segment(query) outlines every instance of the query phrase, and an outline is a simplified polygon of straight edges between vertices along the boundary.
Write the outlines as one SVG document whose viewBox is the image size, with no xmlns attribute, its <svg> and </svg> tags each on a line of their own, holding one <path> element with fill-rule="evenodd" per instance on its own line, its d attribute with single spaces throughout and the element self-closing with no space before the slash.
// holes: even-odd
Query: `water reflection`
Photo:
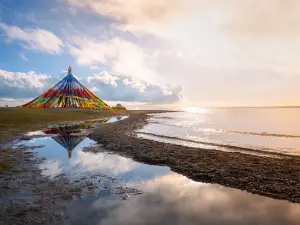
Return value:
<svg viewBox="0 0 300 225">
<path fill-rule="evenodd" d="M 111 225 L 126 224 L 130 225 L 179 224 L 226 225 L 245 224 L 280 225 L 299 224 L 300 220 L 300 205 L 293 204 L 286 202 L 267 198 L 228 188 L 223 188 L 219 185 L 205 184 L 194 182 L 185 177 L 175 173 L 171 173 L 167 175 L 158 177 L 151 180 L 133 183 L 131 185 L 141 188 L 146 192 L 142 195 L 132 197 L 126 201 L 122 201 L 115 197 L 109 197 L 99 198 L 91 197 L 75 202 L 69 209 L 71 220 L 70 224 L 96 224 Z"/>
<path fill-rule="evenodd" d="M 56 134 L 56 136 L 53 136 L 52 139 L 54 140 L 62 146 L 68 151 L 68 157 L 71 158 L 72 154 L 72 150 L 80 143 L 84 140 L 86 136 L 82 135 L 76 135 L 78 136 L 71 135 L 71 130 L 63 128 L 52 128 L 54 129 L 45 130 L 44 133 L 47 134 Z"/>
<path fill-rule="evenodd" d="M 89 128 L 95 127 L 95 124 L 113 122 L 126 118 L 127 117 L 114 117 L 114 118 L 92 121 L 86 121 L 81 124 L 62 126 L 53 127 L 40 132 L 31 132 L 30 135 L 37 136 L 30 140 L 20 142 L 19 144 L 30 146 L 43 146 L 42 148 L 34 149 L 33 152 L 38 152 L 41 157 L 46 159 L 39 165 L 42 170 L 42 172 L 45 176 L 54 177 L 61 175 L 66 175 L 70 178 L 78 179 L 86 174 L 99 173 L 126 181 L 131 180 L 152 179 L 157 176 L 169 173 L 170 169 L 166 167 L 157 167 L 138 163 L 131 159 L 111 154 L 103 149 L 103 152 L 96 154 L 84 151 L 84 148 L 97 143 L 86 136 L 89 134 Z M 67 149 L 68 157 L 64 157 Z M 102 147 L 97 146 L 98 150 Z"/>
<path fill-rule="evenodd" d="M 83 150 L 83 148 L 96 143 L 87 137 L 87 130 L 95 125 L 95 121 L 88 121 L 83 124 L 61 127 L 54 127 L 41 132 L 48 137 L 38 137 L 19 143 L 31 146 L 43 145 L 44 147 L 33 150 L 46 159 L 40 166 L 46 176 L 54 177 L 65 173 L 71 179 L 80 179 L 88 174 L 101 174 L 112 177 L 118 183 L 107 182 L 103 176 L 99 177 L 100 186 L 98 195 L 90 196 L 73 202 L 67 210 L 71 221 L 66 221 L 62 224 L 96 224 L 113 225 L 124 224 L 132 225 L 139 224 L 143 225 L 162 224 L 198 224 L 207 225 L 216 224 L 229 225 L 246 224 L 279 225 L 300 224 L 300 205 L 272 199 L 216 185 L 195 182 L 181 175 L 171 172 L 169 168 L 138 163 L 131 159 L 112 154 L 105 151 L 95 154 Z M 124 186 L 141 190 L 145 193 L 141 195 L 128 194 L 126 202 L 118 195 L 114 195 L 106 186 L 110 185 Z M 100 123 L 119 120 L 116 118 L 112 120 L 96 121 Z M 73 157 L 66 158 L 66 149 L 69 155 Z M 32 135 L 41 135 L 41 133 L 36 133 Z"/>
<path fill-rule="evenodd" d="M 75 147 L 85 139 L 88 133 L 86 132 L 82 132 L 83 130 L 92 128 L 94 124 L 101 124 L 106 123 L 109 119 L 105 118 L 107 119 L 89 121 L 85 121 L 84 123 L 74 125 L 62 126 L 53 127 L 49 129 L 43 130 L 43 133 L 49 135 L 53 135 L 52 138 L 54 140 L 67 150 L 68 154 L 68 158 L 72 158 L 72 152 Z"/>
</svg>

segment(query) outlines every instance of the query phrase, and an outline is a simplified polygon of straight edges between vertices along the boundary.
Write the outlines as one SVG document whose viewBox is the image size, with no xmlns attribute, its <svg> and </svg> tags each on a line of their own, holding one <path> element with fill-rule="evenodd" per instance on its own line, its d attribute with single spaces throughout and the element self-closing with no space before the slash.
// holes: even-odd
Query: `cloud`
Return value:
<svg viewBox="0 0 300 225">
<path fill-rule="evenodd" d="M 73 162 L 72 160 L 71 165 L 76 167 L 80 166 L 85 168 L 85 171 L 96 171 L 105 174 L 113 175 L 115 176 L 132 170 L 135 168 L 135 164 L 131 159 L 125 158 L 119 156 L 111 155 L 107 153 L 103 153 L 95 154 L 87 152 L 79 151 L 78 151 L 74 157 Z"/>
<path fill-rule="evenodd" d="M 55 160 L 47 160 L 49 161 L 44 161 L 44 162 L 40 164 L 40 166 L 43 170 L 42 174 L 45 176 L 49 176 L 53 178 L 54 177 L 61 174 L 63 170 L 61 161 Z"/>
<path fill-rule="evenodd" d="M 128 31 L 136 35 L 151 35 L 158 38 L 158 42 L 168 43 L 172 51 L 180 53 L 191 61 L 201 61 L 207 64 L 231 66 L 252 67 L 265 66 L 270 67 L 283 66 L 289 68 L 298 68 L 297 60 L 300 49 L 299 41 L 300 33 L 298 29 L 300 22 L 300 2 L 296 0 L 290 0 L 284 1 L 274 0 L 271 5 L 269 0 L 251 0 L 247 1 L 233 0 L 226 1 L 218 0 L 207 1 L 201 0 L 167 0 L 163 1 L 155 0 L 140 1 L 136 0 L 129 1 L 117 0 L 97 0 L 93 1 L 85 0 L 68 0 L 69 4 L 79 8 L 89 9 L 98 14 L 115 20 L 114 27 L 124 31 Z M 162 45 L 161 52 L 171 50 Z M 143 48 L 148 48 L 154 43 L 153 39 L 151 44 L 147 43 Z"/>
<path fill-rule="evenodd" d="M 271 5 L 269 0 L 251 0 L 247 1 L 231 0 L 225 2 L 221 0 L 203 1 L 205 0 L 146 0 L 142 1 L 136 0 L 127 1 L 121 0 L 67 0 L 69 4 L 75 7 L 89 9 L 100 15 L 114 19 L 119 27 L 132 32 L 151 33 L 160 36 L 176 38 L 174 31 L 182 29 L 182 31 L 192 29 L 197 36 L 199 30 L 204 28 L 209 29 L 222 28 L 226 27 L 230 30 L 250 34 L 261 36 L 267 35 L 271 37 L 276 36 L 291 36 L 300 35 L 297 28 L 300 23 L 300 3 L 296 0 L 286 0 L 288 1 L 274 0 Z M 180 36 L 186 35 L 186 33 L 176 33 Z M 192 26 L 197 24 L 201 26 Z M 206 26 L 211 25 L 212 27 Z"/>
<path fill-rule="evenodd" d="M 5 33 L 6 38 L 11 41 L 13 40 L 17 41 L 21 42 L 20 43 L 24 48 L 33 50 L 38 51 L 45 52 L 53 54 L 58 54 L 61 50 L 63 46 L 63 41 L 51 32 L 46 30 L 40 29 L 34 29 L 28 28 L 22 29 L 18 27 L 14 26 L 10 26 L 6 24 L 2 23 L 0 23 L 0 29 L 2 29 Z"/>
<path fill-rule="evenodd" d="M 98 93 L 100 98 L 110 101 L 125 101 L 158 103 L 173 103 L 181 101 L 184 98 L 183 87 L 177 86 L 173 86 L 153 84 L 148 83 L 145 81 L 134 78 L 125 77 L 120 75 L 112 75 L 107 72 L 101 72 L 103 73 L 93 75 L 88 78 L 89 84 L 93 85 L 92 89 L 97 95 Z M 103 74 L 107 74 L 104 77 Z"/>
<path fill-rule="evenodd" d="M 131 80 L 130 80 L 126 78 L 126 79 L 123 80 L 123 83 L 124 85 L 129 87 L 132 88 L 139 90 L 139 92 L 143 93 L 143 91 L 144 93 L 147 86 L 147 84 L 145 84 L 145 83 L 135 79 Z"/>
<path fill-rule="evenodd" d="M 0 81 L 1 79 L 0 88 L 0 96 L 3 100 L 3 98 L 18 98 L 35 97 L 39 95 L 43 91 L 44 91 L 53 84 L 55 80 L 52 76 L 45 74 L 38 74 L 32 71 L 26 73 L 18 72 L 11 72 L 3 70 L 0 70 Z"/>
<path fill-rule="evenodd" d="M 90 88 L 90 91 L 95 92 L 101 92 L 98 88 L 94 86 L 95 87 Z"/>
<path fill-rule="evenodd" d="M 90 65 L 90 66 L 99 64 L 100 63 L 107 63 L 109 59 L 116 57 L 116 55 L 117 51 L 115 46 L 114 45 L 114 40 L 108 41 L 97 41 L 96 39 L 85 37 L 72 37 L 71 43 L 70 43 L 69 47 L 69 51 L 70 55 L 74 56 L 77 61 L 78 65 Z"/>
<path fill-rule="evenodd" d="M 110 101 L 118 101 L 151 103 L 173 103 L 181 101 L 183 98 L 183 88 L 179 86 L 172 86 L 151 84 L 136 78 L 131 78 L 113 74 L 104 71 L 97 74 L 94 74 L 80 81 L 86 85 L 87 89 L 88 88 L 102 99 Z M 11 72 L 3 70 L 0 70 L 0 97 L 2 102 L 13 101 L 17 104 L 23 103 L 33 98 L 38 96 L 45 91 L 53 86 L 58 80 L 58 79 L 47 74 L 37 74 L 36 72 L 32 71 L 26 73 L 18 72 Z"/>
<path fill-rule="evenodd" d="M 90 68 L 91 70 L 101 70 L 101 68 L 99 66 L 95 66 L 95 65 L 90 66 Z M 102 69 L 103 69 L 103 68 Z"/>
<path fill-rule="evenodd" d="M 68 21 L 62 24 L 58 29 L 64 29 L 65 46 L 67 51 L 76 61 L 79 66 L 99 72 L 105 70 L 120 75 L 116 88 L 103 82 L 95 81 L 96 85 L 89 83 L 90 87 L 101 96 L 107 96 L 107 90 L 112 92 L 126 90 L 124 99 L 139 99 L 143 92 L 149 94 L 150 84 L 157 87 L 156 91 L 164 99 L 168 96 L 177 96 L 171 88 L 163 88 L 165 83 L 178 84 L 184 87 L 186 98 L 203 106 L 253 105 L 277 105 L 298 104 L 300 91 L 296 84 L 300 77 L 298 73 L 300 50 L 299 38 L 300 12 L 299 1 L 293 0 L 282 1 L 278 0 L 251 0 L 247 1 L 233 0 L 224 1 L 220 0 L 205 1 L 201 0 L 128 0 L 66 0 L 70 5 L 65 5 L 65 1 L 61 1 L 61 6 L 64 11 L 58 11 L 62 15 L 68 16 Z M 70 6 L 75 13 L 70 21 Z M 119 94 L 113 93 L 112 98 L 117 100 Z M 19 40 L 24 45 L 28 45 L 26 41 Z M 144 97 L 147 101 L 154 98 Z M 6 35 L 8 40 L 17 40 L 10 38 Z M 23 32 L 28 30 L 21 28 Z"/>
<path fill-rule="evenodd" d="M 147 62 L 148 55 L 137 45 L 125 40 L 118 37 L 106 40 L 99 40 L 91 38 L 85 37 L 73 37 L 69 44 L 69 53 L 74 56 L 76 60 L 79 65 L 83 65 L 94 66 L 94 67 L 100 64 L 104 65 L 109 66 L 114 73 L 122 74 L 125 76 L 135 77 L 144 80 L 151 83 L 159 81 L 159 75 L 154 71 L 150 67 Z"/>
<path fill-rule="evenodd" d="M 118 44 L 112 42 L 111 47 L 115 55 L 99 63 L 111 64 L 112 72 L 117 73 L 131 75 L 123 84 L 128 87 L 139 86 L 141 91 L 146 88 L 134 81 L 135 77 L 156 85 L 170 82 L 185 87 L 185 97 L 204 106 L 255 105 L 292 105 L 299 104 L 297 97 L 300 93 L 295 84 L 300 79 L 298 75 L 300 45 L 299 43 L 300 33 L 298 28 L 300 24 L 300 2 L 295 0 L 280 1 L 258 0 L 251 0 L 247 1 L 233 0 L 226 1 L 218 0 L 207 1 L 201 0 L 146 0 L 142 1 L 136 0 L 127 1 L 121 0 L 67 0 L 73 7 L 99 15 L 112 22 L 111 29 L 118 29 L 122 35 L 128 37 L 129 32 L 134 38 L 130 40 L 136 44 L 121 40 Z M 165 90 L 163 94 L 172 94 Z M 80 51 L 85 51 L 83 46 Z M 98 59 L 96 53 L 94 58 Z"/>
<path fill-rule="evenodd" d="M 13 102 L 17 101 L 16 100 L 12 98 L 0 98 L 0 101 Z"/>
<path fill-rule="evenodd" d="M 160 221 L 168 221 L 168 224 L 196 224 L 209 225 L 213 224 L 218 225 L 238 225 L 242 224 L 246 225 L 255 224 L 275 225 L 286 224 L 297 224 L 300 218 L 300 209 L 299 205 L 251 194 L 246 192 L 235 189 L 223 187 L 215 184 L 204 184 L 199 182 L 195 182 L 179 174 L 171 173 L 164 176 L 158 176 L 151 180 L 143 180 L 136 182 L 128 183 L 131 187 L 140 189 L 144 191 L 142 195 L 131 197 L 125 202 L 113 199 L 103 200 L 105 199 L 98 199 L 90 203 L 84 207 L 89 207 L 95 211 L 91 220 L 89 214 L 85 216 L 78 213 L 78 221 L 84 216 L 83 223 L 90 223 L 110 225 L 121 224 L 127 225 L 148 224 L 159 224 Z M 105 213 L 109 204 L 110 213 Z"/>
<path fill-rule="evenodd" d="M 113 87 L 117 87 L 117 85 L 116 81 L 120 79 L 116 76 L 111 75 L 111 74 L 106 71 L 102 72 L 98 74 L 95 74 L 89 77 L 88 78 L 88 82 L 91 83 L 97 81 L 102 82 L 102 83 L 111 85 Z"/>
<path fill-rule="evenodd" d="M 28 60 L 26 56 L 25 57 L 24 53 L 20 52 L 19 55 L 19 56 L 23 61 L 28 62 Z"/>
<path fill-rule="evenodd" d="M 285 1 L 275 0 L 270 5 L 270 1 L 266 0 L 260 1 L 254 0 L 243 2 L 236 0 L 231 2 L 230 8 L 228 5 L 225 9 L 231 12 L 231 16 L 229 20 L 224 24 L 224 29 L 230 34 L 236 34 L 245 36 L 248 35 L 252 38 L 257 38 L 288 39 L 292 39 L 299 38 L 300 34 L 298 28 L 300 24 L 300 2 L 296 0 L 289 0 Z"/>
<path fill-rule="evenodd" d="M 79 8 L 87 8 L 100 15 L 111 18 L 125 25 L 127 30 L 134 31 L 144 31 L 151 32 L 157 28 L 157 23 L 162 25 L 173 19 L 177 14 L 179 12 L 185 8 L 189 4 L 183 4 L 186 2 L 182 0 L 143 0 L 145 1 L 135 0 L 128 1 L 120 0 L 96 0 L 92 1 L 86 0 L 68 0 L 69 4 Z M 187 2 L 191 2 L 190 0 Z"/>
</svg>

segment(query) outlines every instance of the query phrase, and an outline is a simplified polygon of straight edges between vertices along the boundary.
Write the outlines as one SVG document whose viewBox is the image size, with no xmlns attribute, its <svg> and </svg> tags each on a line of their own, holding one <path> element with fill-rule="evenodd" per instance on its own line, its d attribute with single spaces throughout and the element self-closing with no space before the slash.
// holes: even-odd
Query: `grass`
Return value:
<svg viewBox="0 0 300 225">
<path fill-rule="evenodd" d="M 44 126 L 50 123 L 54 123 L 58 122 L 69 121 L 85 120 L 117 115 L 123 114 L 127 112 L 107 111 L 101 111 L 78 109 L 47 109 L 25 108 L 0 108 L 0 135 L 14 135 L 18 133 L 33 130 Z"/>
<path fill-rule="evenodd" d="M 136 110 L 132 111 L 128 110 L 119 110 L 101 111 L 97 110 L 77 109 L 55 108 L 40 109 L 38 108 L 8 108 L 0 107 L 0 136 L 6 138 L 9 136 L 13 136 L 17 134 L 42 128 L 51 123 L 57 123 L 67 121 L 76 121 L 94 119 L 104 117 L 116 116 L 132 114 L 136 114 L 148 112 L 160 112 L 158 111 L 150 111 Z"/>
</svg>

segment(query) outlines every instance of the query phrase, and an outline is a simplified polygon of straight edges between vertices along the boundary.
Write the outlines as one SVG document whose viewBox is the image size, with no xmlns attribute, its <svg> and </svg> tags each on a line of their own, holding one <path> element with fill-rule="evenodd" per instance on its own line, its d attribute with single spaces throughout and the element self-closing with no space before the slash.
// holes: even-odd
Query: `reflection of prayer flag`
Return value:
<svg viewBox="0 0 300 225">
<path fill-rule="evenodd" d="M 86 138 L 87 134 L 80 132 L 84 129 L 88 129 L 91 128 L 94 124 L 105 123 L 109 120 L 107 119 L 103 119 L 101 120 L 85 121 L 84 123 L 76 125 L 65 126 L 61 127 L 55 127 L 48 129 L 44 130 L 43 132 L 48 135 L 52 135 L 54 136 L 50 137 L 62 146 L 68 151 L 68 157 L 71 158 L 73 149 Z M 75 134 L 80 133 L 77 135 Z"/>
<path fill-rule="evenodd" d="M 19 107 L 36 108 L 55 108 L 59 107 L 64 108 L 85 108 L 90 109 L 109 110 L 111 109 L 108 105 L 89 90 L 84 86 L 74 77 L 72 73 L 71 68 L 69 68 L 67 76 L 60 81 L 53 87 L 45 92 L 40 96 L 25 104 Z"/>
</svg>

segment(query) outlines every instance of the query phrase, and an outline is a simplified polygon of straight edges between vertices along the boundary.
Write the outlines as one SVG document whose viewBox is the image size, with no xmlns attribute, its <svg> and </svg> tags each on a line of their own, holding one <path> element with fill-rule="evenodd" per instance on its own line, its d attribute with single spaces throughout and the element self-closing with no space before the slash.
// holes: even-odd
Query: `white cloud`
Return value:
<svg viewBox="0 0 300 225">
<path fill-rule="evenodd" d="M 95 74 L 87 78 L 89 84 L 93 85 L 90 90 L 97 92 L 102 92 L 100 97 L 106 100 L 121 101 L 151 102 L 160 103 L 172 103 L 181 101 L 184 97 L 183 96 L 183 88 L 178 86 L 173 87 L 168 85 L 156 84 L 151 84 L 139 79 L 134 77 L 130 78 L 131 77 L 124 78 L 124 76 L 116 74 L 112 75 L 106 71 L 104 71 L 98 74 Z"/>
<path fill-rule="evenodd" d="M 90 9 L 96 13 L 106 17 L 109 17 L 117 21 L 122 23 L 124 29 L 131 31 L 136 31 L 149 33 L 150 32 L 157 32 L 158 30 L 163 31 L 158 25 L 159 24 L 162 26 L 167 23 L 180 13 L 194 0 L 188 0 L 186 5 L 186 1 L 182 0 L 142 0 L 144 1 L 136 0 L 125 1 L 123 0 L 96 0 L 92 1 L 88 0 L 68 0 L 69 4 L 79 8 L 86 8 Z"/>
<path fill-rule="evenodd" d="M 101 70 L 101 67 L 93 65 L 89 67 L 91 68 L 89 69 L 96 70 Z"/>
<path fill-rule="evenodd" d="M 107 72 L 100 72 L 102 73 L 95 74 L 82 80 L 90 90 L 99 94 L 102 99 L 113 101 L 127 101 L 151 103 L 175 103 L 181 101 L 183 98 L 183 88 L 178 86 L 173 87 L 171 86 L 151 84 L 136 78 L 125 78 L 121 75 L 113 75 Z M 46 74 L 38 74 L 32 71 L 27 73 L 17 72 L 12 72 L 0 70 L 0 104 L 9 100 L 16 100 L 9 105 L 17 105 L 28 101 L 44 92 L 54 84 L 58 79 Z"/>
<path fill-rule="evenodd" d="M 90 91 L 95 92 L 101 92 L 98 88 L 94 86 L 95 87 L 90 88 Z"/>
<path fill-rule="evenodd" d="M 0 70 L 0 79 L 2 84 L 6 84 L 8 86 L 12 88 L 16 88 L 37 89 L 43 89 L 45 86 L 45 81 L 49 80 L 52 76 L 45 74 L 38 74 L 33 71 L 27 72 L 29 73 L 15 72 L 10 72 L 2 70 Z"/>
<path fill-rule="evenodd" d="M 116 175 L 130 171 L 134 169 L 135 168 L 135 164 L 131 159 L 125 158 L 119 156 L 113 155 L 106 153 L 93 154 L 88 152 L 78 151 L 71 162 L 72 166 L 78 166 L 84 167 L 86 171 L 95 171 L 103 173 L 103 174 Z"/>
<path fill-rule="evenodd" d="M 154 83 L 159 82 L 160 78 L 156 72 L 149 68 L 149 66 L 146 61 L 148 56 L 145 53 L 142 48 L 132 43 L 117 37 L 109 40 L 98 40 L 90 38 L 84 37 L 73 37 L 69 44 L 69 53 L 76 58 L 78 64 L 83 65 L 96 66 L 99 64 L 105 64 L 111 67 L 112 72 L 124 75 L 124 76 L 135 77 L 139 79 L 146 80 L 147 82 Z"/>
<path fill-rule="evenodd" d="M 26 73 L 18 72 L 11 72 L 3 70 L 0 70 L 0 105 L 3 105 L 3 102 L 7 102 L 10 99 L 14 99 L 14 101 L 10 102 L 10 106 L 14 105 L 14 106 L 22 104 L 41 94 L 41 93 L 45 91 L 57 82 L 57 79 L 50 75 L 44 74 L 37 74 L 36 72 L 32 71 Z"/>
<path fill-rule="evenodd" d="M 57 160 L 47 160 L 49 161 L 44 161 L 44 162 L 40 164 L 40 168 L 44 169 L 43 170 L 42 174 L 45 176 L 55 177 L 56 176 L 61 174 L 62 173 L 62 169 L 61 162 Z"/>
<path fill-rule="evenodd" d="M 86 37 L 72 37 L 71 42 L 69 45 L 69 53 L 76 58 L 78 64 L 81 65 L 96 65 L 100 63 L 105 63 L 111 58 L 116 56 L 117 51 L 113 43 L 113 41 L 98 41 L 95 39 L 90 38 Z"/>
<path fill-rule="evenodd" d="M 238 105 L 242 103 L 246 105 L 291 105 L 299 104 L 300 91 L 295 84 L 300 78 L 297 73 L 299 65 L 298 60 L 300 56 L 300 33 L 298 28 L 300 24 L 300 2 L 295 0 L 282 1 L 278 0 L 251 0 L 247 1 L 233 0 L 226 1 L 220 0 L 205 1 L 201 0 L 128 0 L 68 0 L 69 4 L 80 9 L 89 10 L 113 21 L 113 28 L 132 33 L 139 48 L 143 53 L 143 63 L 138 63 L 138 54 L 126 58 L 127 54 L 125 50 L 123 57 L 119 56 L 113 67 L 115 72 L 121 73 L 136 70 L 135 74 L 143 74 L 150 77 L 145 71 L 150 70 L 149 74 L 155 74 L 154 78 L 162 76 L 163 80 L 156 83 L 172 82 L 180 84 L 185 87 L 187 99 L 200 102 L 211 102 L 210 106 L 218 106 L 221 101 L 223 105 Z M 149 65 L 147 53 L 154 49 L 158 52 L 152 55 L 157 64 L 154 68 Z M 130 55 L 133 51 L 126 50 Z M 249 84 L 248 80 L 253 82 Z"/>
<path fill-rule="evenodd" d="M 63 47 L 63 41 L 51 32 L 46 30 L 40 29 L 29 29 L 31 28 L 24 29 L 14 26 L 10 26 L 6 24 L 2 23 L 0 23 L 0 29 L 2 29 L 5 33 L 6 38 L 11 41 L 12 40 L 20 41 L 21 45 L 26 48 L 29 49 L 37 51 L 48 52 L 46 53 L 56 54 L 60 52 L 62 47 Z"/>
<path fill-rule="evenodd" d="M 67 0 L 70 5 L 79 8 L 87 8 L 100 15 L 111 18 L 118 22 L 117 26 L 122 27 L 126 30 L 133 32 L 148 34 L 154 34 L 158 36 L 176 38 L 175 31 L 180 38 L 188 34 L 184 32 L 180 34 L 178 31 L 194 31 L 193 34 L 199 37 L 199 31 L 210 31 L 217 28 L 254 35 L 275 37 L 271 35 L 279 37 L 300 35 L 299 31 L 297 31 L 300 21 L 299 12 L 300 14 L 300 3 L 296 0 L 286 0 L 288 1 L 274 0 L 271 5 L 269 0 L 263 0 L 259 1 L 255 0 L 244 1 L 236 0 L 230 0 L 225 2 L 221 0 L 214 0 L 210 1 L 200 0 L 146 0 L 142 1 L 138 0 L 132 0 L 128 1 L 120 0 Z M 185 38 L 193 37 L 189 35 Z M 199 25 L 198 27 L 191 25 Z"/>
<path fill-rule="evenodd" d="M 97 74 L 91 75 L 93 76 L 88 77 L 88 82 L 91 83 L 95 81 L 99 81 L 105 83 L 103 84 L 108 84 L 114 87 L 117 87 L 117 85 L 116 81 L 120 79 L 116 76 L 111 75 L 111 74 L 106 71 L 104 71 L 102 72 Z"/>
<path fill-rule="evenodd" d="M 163 89 L 163 94 L 166 95 L 172 95 L 174 93 L 172 91 L 167 89 Z"/>
<path fill-rule="evenodd" d="M 14 102 L 17 100 L 13 98 L 0 98 L 0 100 L 8 102 Z"/>
<path fill-rule="evenodd" d="M 138 102 L 157 103 L 177 103 L 184 99 L 183 92 L 183 88 L 179 86 L 173 86 L 157 84 L 151 84 L 139 79 L 135 78 L 125 78 L 121 75 L 112 75 L 106 72 L 105 72 L 88 77 L 88 83 L 93 85 L 92 89 L 101 93 L 100 97 L 106 100 L 115 101 L 129 101 Z"/>
<path fill-rule="evenodd" d="M 134 88 L 140 91 L 140 92 L 144 92 L 146 87 L 147 87 L 147 84 L 144 83 L 136 79 L 134 79 L 130 81 L 130 80 L 126 78 L 126 79 L 123 80 L 124 85 L 129 86 L 129 87 Z"/>
<path fill-rule="evenodd" d="M 19 55 L 19 56 L 23 61 L 28 62 L 28 60 L 26 56 L 25 57 L 24 53 L 20 52 Z"/>
</svg>

